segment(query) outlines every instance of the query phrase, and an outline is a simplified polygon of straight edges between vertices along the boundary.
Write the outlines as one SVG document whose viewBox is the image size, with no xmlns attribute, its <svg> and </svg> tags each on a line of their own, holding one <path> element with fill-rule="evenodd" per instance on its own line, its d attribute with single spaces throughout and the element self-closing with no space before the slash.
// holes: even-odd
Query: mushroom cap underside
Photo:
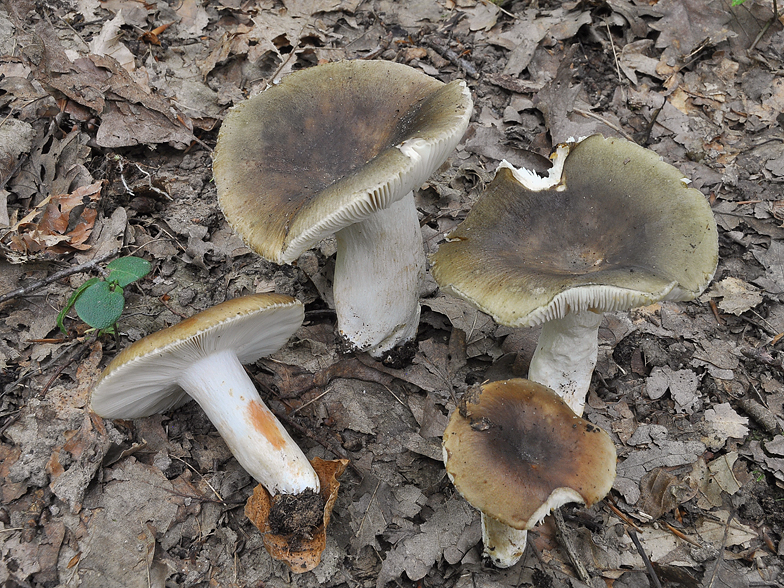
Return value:
<svg viewBox="0 0 784 588">
<path fill-rule="evenodd" d="M 155 332 L 132 344 L 116 356 L 105 369 L 91 391 L 90 406 L 98 414 L 106 418 L 140 418 L 168 410 L 185 403 L 190 397 L 178 386 L 177 379 L 191 364 L 221 350 L 233 350 L 242 364 L 251 363 L 280 349 L 299 327 L 304 319 L 304 307 L 300 301 L 282 294 L 262 293 L 229 300 L 194 315 L 171 327 Z"/>
<path fill-rule="evenodd" d="M 657 154 L 630 142 L 595 135 L 569 147 L 560 181 L 550 188 L 536 191 L 526 188 L 515 178 L 515 171 L 503 164 L 464 222 L 455 229 L 433 257 L 433 275 L 442 288 L 468 300 L 503 324 L 514 326 L 527 326 L 563 316 L 568 312 L 592 309 L 601 311 L 622 310 L 662 300 L 688 300 L 700 294 L 711 280 L 718 262 L 718 234 L 710 206 L 700 191 L 687 187 L 683 174 L 661 160 Z"/>
<path fill-rule="evenodd" d="M 290 74 L 280 83 L 231 109 L 221 127 L 213 165 L 220 205 L 229 223 L 259 255 L 277 263 L 290 262 L 323 238 L 397 201 L 422 183 L 445 160 L 465 132 L 472 109 L 470 93 L 462 80 L 446 84 L 403 64 L 381 61 L 342 61 L 313 67 Z"/>
<path fill-rule="evenodd" d="M 488 516 L 516 529 L 530 529 L 553 508 L 578 499 L 589 506 L 601 499 L 609 492 L 615 477 L 616 450 L 608 434 L 598 427 L 576 416 L 561 398 L 549 388 L 526 379 L 512 379 L 483 384 L 480 389 L 469 393 L 451 417 L 444 434 L 443 443 L 446 469 L 456 488 L 465 499 Z"/>
</svg>

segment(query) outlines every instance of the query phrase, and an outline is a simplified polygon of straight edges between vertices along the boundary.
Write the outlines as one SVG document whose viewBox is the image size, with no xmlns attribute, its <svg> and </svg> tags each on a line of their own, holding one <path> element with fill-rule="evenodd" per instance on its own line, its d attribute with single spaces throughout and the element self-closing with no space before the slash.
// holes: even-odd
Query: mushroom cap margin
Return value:
<svg viewBox="0 0 784 588">
<path fill-rule="evenodd" d="M 304 318 L 304 307 L 300 301 L 286 295 L 271 293 L 264 293 L 245 296 L 229 300 L 194 315 L 173 326 L 152 333 L 130 345 L 117 355 L 103 371 L 90 393 L 90 408 L 102 417 L 131 419 L 146 417 L 181 405 L 191 399 L 177 383 L 178 375 L 192 363 L 220 350 L 233 349 L 244 365 L 279 350 L 300 326 Z"/>
</svg>

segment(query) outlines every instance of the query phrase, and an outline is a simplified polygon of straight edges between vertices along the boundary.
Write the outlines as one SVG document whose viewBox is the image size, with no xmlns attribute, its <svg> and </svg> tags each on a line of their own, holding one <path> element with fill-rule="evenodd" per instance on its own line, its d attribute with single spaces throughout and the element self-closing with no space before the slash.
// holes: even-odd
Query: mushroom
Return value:
<svg viewBox="0 0 784 588">
<path fill-rule="evenodd" d="M 303 303 L 288 296 L 276 294 L 258 294 L 233 299 L 208 309 L 166 329 L 153 333 L 134 343 L 118 354 L 103 372 L 91 392 L 90 407 L 100 416 L 111 419 L 132 419 L 144 417 L 182 405 L 191 398 L 197 401 L 214 425 L 241 466 L 271 493 L 300 494 L 308 490 L 318 492 L 320 487 L 318 476 L 302 451 L 263 402 L 243 366 L 278 350 L 301 325 L 304 316 Z"/>
<path fill-rule="evenodd" d="M 326 541 L 326 529 L 339 485 L 336 479 L 346 467 L 347 460 L 326 461 L 315 458 L 312 464 L 262 400 L 243 366 L 277 351 L 303 323 L 303 303 L 289 296 L 267 293 L 232 299 L 195 315 L 171 327 L 151 334 L 127 347 L 110 362 L 91 391 L 90 406 L 100 417 L 130 419 L 140 418 L 180 406 L 192 398 L 197 401 L 214 425 L 241 466 L 260 483 L 246 505 L 246 513 L 254 524 L 262 530 L 264 543 L 272 557 L 286 562 L 297 574 L 312 569 L 319 563 Z"/>
<path fill-rule="evenodd" d="M 346 61 L 327 64 L 294 72 L 277 85 L 236 106 L 227 115 L 220 130 L 213 165 L 220 205 L 229 223 L 254 251 L 274 263 L 291 263 L 325 237 L 335 234 L 337 245 L 334 279 L 334 300 L 339 332 L 354 347 L 377 357 L 415 337 L 419 314 L 419 290 L 426 263 L 413 192 L 443 163 L 465 132 L 473 108 L 470 93 L 463 80 L 445 84 L 405 65 L 382 61 Z"/>
<path fill-rule="evenodd" d="M 432 257 L 434 277 L 443 290 L 465 299 L 504 325 L 515 327 L 544 325 L 529 368 L 528 377 L 553 389 L 564 398 L 577 415 L 582 415 L 598 351 L 598 332 L 603 312 L 629 309 L 664 300 L 677 301 L 692 300 L 704 290 L 712 278 L 718 263 L 718 233 L 710 206 L 700 191 L 687 187 L 688 181 L 677 169 L 663 162 L 656 153 L 628 141 L 595 135 L 583 140 L 558 146 L 547 179 L 502 161 L 496 176 L 465 219 Z"/>
<path fill-rule="evenodd" d="M 468 391 L 452 414 L 443 436 L 443 456 L 447 472 L 456 489 L 468 502 L 481 511 L 484 552 L 499 567 L 508 567 L 517 562 L 524 551 L 527 531 L 542 521 L 550 511 L 568 502 L 577 502 L 590 506 L 601 499 L 609 492 L 615 477 L 616 455 L 614 444 L 606 432 L 577 416 L 553 390 L 529 380 L 518 378 L 487 383 Z"/>
</svg>

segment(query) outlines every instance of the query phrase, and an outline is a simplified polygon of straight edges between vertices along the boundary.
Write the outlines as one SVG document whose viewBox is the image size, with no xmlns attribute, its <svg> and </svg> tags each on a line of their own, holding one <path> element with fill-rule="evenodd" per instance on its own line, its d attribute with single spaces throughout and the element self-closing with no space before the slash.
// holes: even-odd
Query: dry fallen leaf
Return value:
<svg viewBox="0 0 784 588">
<path fill-rule="evenodd" d="M 135 57 L 131 51 L 121 41 L 122 36 L 121 27 L 127 25 L 122 10 L 112 19 L 105 22 L 100 32 L 90 43 L 90 51 L 96 55 L 105 55 L 113 57 L 119 64 L 129 72 L 135 71 Z"/>
<path fill-rule="evenodd" d="M 672 398 L 675 402 L 677 411 L 691 413 L 697 400 L 697 395 L 699 380 L 696 374 L 691 369 L 673 370 L 667 366 L 654 368 L 646 381 L 646 390 L 648 397 L 654 400 L 660 398 L 669 390 Z"/>
<path fill-rule="evenodd" d="M 425 577 L 435 562 L 442 556 L 447 557 L 451 563 L 458 563 L 467 550 L 478 542 L 481 536 L 478 523 L 478 513 L 458 496 L 446 503 L 445 508 L 438 510 L 414 532 L 408 537 L 398 542 L 392 550 L 387 553 L 376 582 L 376 588 L 382 588 L 390 581 L 398 577 L 404 572 L 410 580 L 416 581 Z"/>
<path fill-rule="evenodd" d="M 718 307 L 723 311 L 737 316 L 758 305 L 763 301 L 763 297 L 759 289 L 737 278 L 731 277 L 727 277 L 713 285 L 708 295 L 712 298 L 722 298 L 718 303 Z"/>
<path fill-rule="evenodd" d="M 97 214 L 97 203 L 100 198 L 103 182 L 98 182 L 79 188 L 68 194 L 49 196 L 13 226 L 0 235 L 0 248 L 9 262 L 16 263 L 23 263 L 31 259 L 52 257 L 77 250 L 83 251 L 91 248 L 86 243 L 92 232 Z"/>
<path fill-rule="evenodd" d="M 704 436 L 702 440 L 709 448 L 715 451 L 723 447 L 728 438 L 733 438 L 741 440 L 745 439 L 749 432 L 748 424 L 749 420 L 747 417 L 741 416 L 732 409 L 729 403 L 723 403 L 714 406 L 705 411 L 703 430 Z"/>
<path fill-rule="evenodd" d="M 272 495 L 260 484 L 255 487 L 253 494 L 248 500 L 245 507 L 245 514 L 262 534 L 265 546 L 271 557 L 287 563 L 293 573 L 302 573 L 312 570 L 320 563 L 322 554 L 326 546 L 326 534 L 333 508 L 338 495 L 340 484 L 337 479 L 342 474 L 349 462 L 345 459 L 325 461 L 317 457 L 312 460 L 312 464 L 319 478 L 321 486 L 320 494 L 324 501 L 323 521 L 310 538 L 294 537 L 273 533 L 270 528 L 269 519 L 272 506 Z"/>
</svg>

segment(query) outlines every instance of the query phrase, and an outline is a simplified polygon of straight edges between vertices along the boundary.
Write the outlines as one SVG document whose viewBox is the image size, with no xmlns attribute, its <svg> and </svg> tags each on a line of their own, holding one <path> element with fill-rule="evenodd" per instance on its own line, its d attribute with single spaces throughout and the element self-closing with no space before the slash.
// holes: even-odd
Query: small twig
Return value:
<svg viewBox="0 0 784 588">
<path fill-rule="evenodd" d="M 170 306 L 164 298 L 162 295 L 159 299 L 159 300 L 164 306 L 167 310 L 183 319 L 185 319 L 189 318 L 188 316 L 183 313 L 177 311 Z"/>
<path fill-rule="evenodd" d="M 291 414 L 294 415 L 294 414 L 320 399 L 331 391 L 332 389 L 328 387 L 325 391 L 315 397 L 311 399 L 292 411 Z"/>
<path fill-rule="evenodd" d="M 595 113 L 585 110 L 578 108 L 573 108 L 572 110 L 577 113 L 583 116 L 593 118 L 601 122 L 610 128 L 618 132 L 625 138 L 630 141 L 635 142 L 633 137 L 627 133 L 622 129 L 613 123 L 607 120 L 601 116 Z"/>
<path fill-rule="evenodd" d="M 618 78 L 619 82 L 623 84 L 623 79 L 621 73 L 619 65 L 619 61 L 615 46 L 614 41 L 610 27 L 605 19 L 604 23 L 607 29 L 609 39 L 614 57 L 615 65 Z"/>
<path fill-rule="evenodd" d="M 570 532 L 565 523 L 560 507 L 552 511 L 558 534 L 558 538 L 565 549 L 570 560 L 576 572 L 578 577 L 583 583 L 590 583 L 590 575 L 580 559 L 572 542 Z"/>
<path fill-rule="evenodd" d="M 354 537 L 359 537 L 360 533 L 361 533 L 364 522 L 367 517 L 368 512 L 375 498 L 381 483 L 381 480 L 379 480 L 373 492 L 366 508 L 359 526 L 357 531 Z"/>
<path fill-rule="evenodd" d="M 471 63 L 460 57 L 453 51 L 435 39 L 429 37 L 425 37 L 421 40 L 425 45 L 429 46 L 450 62 L 457 67 L 463 69 L 471 78 L 478 79 L 480 75 Z"/>
<path fill-rule="evenodd" d="M 693 539 L 687 536 L 687 535 L 671 525 L 671 524 L 665 522 L 667 529 L 673 534 L 683 540 L 697 547 L 703 547 L 700 543 Z"/>
<path fill-rule="evenodd" d="M 287 56 L 269 79 L 265 83 L 264 91 L 275 83 L 275 80 L 280 73 L 285 67 L 294 55 L 299 47 L 301 37 L 304 30 L 307 25 L 304 23 L 297 35 L 296 41 Z M 255 20 L 253 24 L 257 24 Z"/>
<path fill-rule="evenodd" d="M 57 355 L 52 357 L 47 363 L 35 369 L 32 367 L 27 366 L 25 373 L 20 376 L 13 382 L 7 385 L 4 390 L 0 392 L 0 396 L 20 385 L 35 373 L 45 373 L 50 367 L 54 365 L 64 357 L 68 358 L 71 353 L 81 345 L 81 341 L 75 340 L 71 342 L 62 344 L 67 348 Z"/>
<path fill-rule="evenodd" d="M 18 419 L 21 414 L 21 409 L 12 414 L 3 415 L 9 417 L 4 424 L 0 428 L 0 436 L 2 436 L 9 427 Z"/>
<path fill-rule="evenodd" d="M 383 53 L 389 46 L 393 37 L 393 33 L 389 32 L 386 37 L 382 38 L 377 46 L 372 50 L 368 53 L 358 58 L 358 59 L 363 60 L 370 60 L 374 59 Z"/>
<path fill-rule="evenodd" d="M 706 575 L 704 579 L 704 585 L 710 587 L 714 586 L 717 573 L 718 573 L 721 563 L 724 559 L 724 550 L 726 547 L 731 523 L 735 515 L 734 509 L 733 509 L 727 519 L 722 541 L 721 548 L 715 563 L 710 571 L 710 578 L 708 578 L 707 569 L 706 571 Z"/>
<path fill-rule="evenodd" d="M 616 507 L 616 506 L 609 502 L 605 501 L 606 506 L 608 506 L 612 511 L 617 516 L 627 524 L 632 527 L 636 530 L 641 532 L 642 530 L 635 522 Z"/>
<path fill-rule="evenodd" d="M 758 402 L 749 398 L 739 398 L 738 402 L 741 408 L 759 425 L 767 432 L 771 434 L 777 434 L 781 429 L 778 420 L 773 412 Z"/>
<path fill-rule="evenodd" d="M 60 367 L 58 368 L 38 394 L 38 398 L 44 398 L 49 389 L 64 370 L 69 365 L 73 362 L 81 360 L 84 354 L 89 348 L 92 343 L 98 338 L 95 334 L 91 338 L 72 348 Z"/>
<path fill-rule="evenodd" d="M 649 557 L 645 551 L 636 533 L 633 529 L 627 529 L 627 532 L 631 538 L 644 562 L 648 574 L 653 584 L 654 588 L 663 588 L 653 567 Z"/>
<path fill-rule="evenodd" d="M 405 407 L 406 405 L 387 385 L 382 383 L 381 385 L 393 396 L 398 403 Z"/>
<path fill-rule="evenodd" d="M 65 277 L 78 273 L 90 270 L 94 268 L 108 259 L 117 255 L 118 250 L 114 250 L 88 262 L 75 266 L 61 270 L 44 279 L 22 288 L 0 295 L 0 304 L 16 297 L 25 296 Z"/>
<path fill-rule="evenodd" d="M 366 474 L 360 470 L 343 448 L 339 446 L 336 442 L 330 439 L 322 439 L 321 436 L 317 435 L 310 429 L 300 424 L 295 418 L 282 412 L 269 403 L 266 404 L 271 411 L 284 425 L 295 429 L 304 436 L 316 442 L 339 458 L 345 459 L 349 460 L 349 466 L 361 479 Z M 269 393 L 281 400 L 281 397 L 263 381 L 257 378 L 255 374 L 248 372 L 253 381 L 257 383 Z"/>
<path fill-rule="evenodd" d="M 635 133 L 637 143 L 642 146 L 646 146 L 649 142 L 652 131 L 658 117 L 662 111 L 666 103 L 666 98 L 662 103 L 653 113 L 650 120 L 642 132 Z"/>
<path fill-rule="evenodd" d="M 722 319 L 716 303 L 714 300 L 710 300 L 709 305 L 712 312 L 716 321 L 718 325 L 723 325 L 724 323 L 723 319 Z"/>
<path fill-rule="evenodd" d="M 170 456 L 184 464 L 195 473 L 200 476 L 200 477 L 211 490 L 222 504 L 226 505 L 225 501 L 219 493 L 210 483 L 207 479 L 190 464 L 184 460 L 179 457 L 173 455 Z"/>
<path fill-rule="evenodd" d="M 756 47 L 759 42 L 764 35 L 772 24 L 777 20 L 778 16 L 777 0 L 773 0 L 773 14 L 772 19 L 768 20 L 749 48 L 749 51 L 753 51 Z"/>
</svg>

